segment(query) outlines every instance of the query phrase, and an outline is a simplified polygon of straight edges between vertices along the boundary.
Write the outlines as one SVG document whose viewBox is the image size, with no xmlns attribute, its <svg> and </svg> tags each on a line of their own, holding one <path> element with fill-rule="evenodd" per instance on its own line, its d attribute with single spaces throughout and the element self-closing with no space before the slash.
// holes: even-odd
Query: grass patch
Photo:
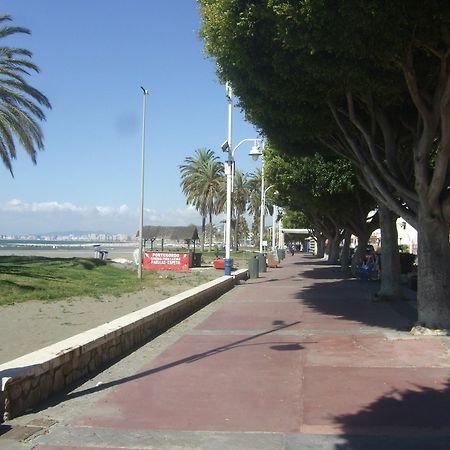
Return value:
<svg viewBox="0 0 450 450">
<path fill-rule="evenodd" d="M 143 280 L 139 281 L 136 270 L 121 268 L 107 262 L 95 259 L 79 258 L 52 258 L 29 256 L 1 256 L 0 261 L 0 305 L 10 304 L 32 300 L 52 301 L 81 296 L 99 298 L 103 295 L 118 295 L 139 290 L 143 288 L 162 286 L 175 280 L 180 282 L 187 278 L 194 284 L 200 284 L 205 276 L 200 273 L 175 273 L 166 275 L 153 271 L 144 271 Z"/>
</svg>

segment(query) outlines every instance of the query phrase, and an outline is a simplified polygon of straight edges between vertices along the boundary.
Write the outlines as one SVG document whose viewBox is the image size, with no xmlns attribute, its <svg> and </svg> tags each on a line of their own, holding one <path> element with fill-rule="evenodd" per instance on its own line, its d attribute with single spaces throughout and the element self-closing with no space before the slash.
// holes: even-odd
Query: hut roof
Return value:
<svg viewBox="0 0 450 450">
<path fill-rule="evenodd" d="M 199 239 L 197 228 L 196 226 L 193 225 L 189 226 L 143 226 L 143 236 L 144 240 L 164 239 L 194 241 Z M 136 234 L 136 236 L 139 236 L 139 230 Z"/>
</svg>

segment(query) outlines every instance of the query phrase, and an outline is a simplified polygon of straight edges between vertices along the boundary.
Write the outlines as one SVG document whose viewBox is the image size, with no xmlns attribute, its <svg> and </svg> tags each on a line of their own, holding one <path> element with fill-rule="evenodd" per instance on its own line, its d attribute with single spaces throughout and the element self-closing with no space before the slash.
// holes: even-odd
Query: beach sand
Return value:
<svg viewBox="0 0 450 450">
<path fill-rule="evenodd" d="M 50 302 L 42 301 L 31 301 L 10 305 L 0 306 L 0 364 L 100 325 L 184 291 L 192 287 L 223 275 L 223 272 L 209 267 L 192 269 L 187 275 L 168 282 L 157 288 L 146 288 L 138 292 L 115 296 L 104 295 L 100 298 L 80 297 Z M 92 251 L 52 250 L 23 250 L 15 250 L 12 254 L 60 257 L 93 257 Z M 131 252 L 126 249 L 116 249 L 108 255 L 108 259 L 121 259 L 132 260 L 132 254 L 133 248 Z M 11 254 L 1 250 L 0 255 Z"/>
<path fill-rule="evenodd" d="M 74 249 L 69 247 L 63 247 L 56 249 L 48 248 L 50 249 L 38 248 L 40 249 L 24 246 L 23 248 L 19 248 L 0 247 L 0 256 L 9 256 L 13 255 L 20 256 L 36 256 L 54 258 L 69 258 L 73 257 L 88 258 L 93 258 L 95 255 L 95 250 L 93 247 L 79 248 Z M 133 253 L 137 246 L 110 246 L 106 245 L 100 247 L 108 252 L 107 259 L 111 260 L 116 259 L 126 259 L 131 262 L 134 261 Z"/>
</svg>

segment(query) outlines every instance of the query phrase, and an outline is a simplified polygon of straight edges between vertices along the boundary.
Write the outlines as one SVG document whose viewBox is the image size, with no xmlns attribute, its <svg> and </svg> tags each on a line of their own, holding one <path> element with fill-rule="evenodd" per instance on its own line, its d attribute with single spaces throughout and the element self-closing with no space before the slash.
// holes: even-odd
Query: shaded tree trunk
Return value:
<svg viewBox="0 0 450 450">
<path fill-rule="evenodd" d="M 400 297 L 402 292 L 400 272 L 400 261 L 398 247 L 398 236 L 396 222 L 398 216 L 383 205 L 379 206 L 382 251 L 381 254 L 381 280 L 380 289 L 376 296 L 380 299 L 384 299 L 388 300 Z"/>
<path fill-rule="evenodd" d="M 357 265 L 361 264 L 364 258 L 366 252 L 367 246 L 371 232 L 367 231 L 360 231 L 357 235 L 358 240 L 358 244 L 352 259 L 351 268 L 351 272 L 353 276 L 356 276 L 356 269 Z"/>
<path fill-rule="evenodd" d="M 323 258 L 325 254 L 325 242 L 326 238 L 325 237 L 320 235 L 321 236 L 316 236 L 316 256 L 320 258 Z"/>
<path fill-rule="evenodd" d="M 341 234 L 339 230 L 340 229 L 336 229 L 334 234 L 328 239 L 328 262 L 331 264 L 338 264 L 339 256 L 339 249 L 340 251 L 339 245 L 341 241 Z"/>
<path fill-rule="evenodd" d="M 425 217 L 419 213 L 418 246 L 418 321 L 430 328 L 439 328 L 450 329 L 450 263 L 449 230 L 447 225 L 438 219 L 427 216 Z"/>
<path fill-rule="evenodd" d="M 350 274 L 350 250 L 351 236 L 352 234 L 350 230 L 345 230 L 344 235 L 344 240 L 342 250 L 340 256 L 340 263 L 342 272 L 346 275 L 346 276 Z"/>
</svg>

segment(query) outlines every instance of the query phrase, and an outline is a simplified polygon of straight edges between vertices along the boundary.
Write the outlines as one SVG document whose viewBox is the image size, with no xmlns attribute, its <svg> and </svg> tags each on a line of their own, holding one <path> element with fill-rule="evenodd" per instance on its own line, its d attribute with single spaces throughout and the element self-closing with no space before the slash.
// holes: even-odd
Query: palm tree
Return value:
<svg viewBox="0 0 450 450">
<path fill-rule="evenodd" d="M 239 244 L 239 236 L 240 232 L 239 228 L 241 223 L 241 216 L 245 213 L 249 199 L 250 195 L 250 189 L 248 177 L 240 171 L 236 169 L 234 177 L 232 199 L 233 210 L 234 220 L 234 236 L 235 250 L 238 250 Z"/>
<path fill-rule="evenodd" d="M 32 53 L 26 49 L 4 46 L 0 46 L 0 155 L 5 165 L 13 176 L 12 159 L 16 158 L 16 138 L 35 164 L 37 150 L 43 150 L 43 133 L 37 121 L 45 120 L 45 114 L 39 105 L 51 108 L 49 101 L 41 92 L 31 86 L 24 78 L 32 72 L 39 72 L 38 66 L 31 62 Z M 31 34 L 29 30 L 25 28 L 5 25 L 12 18 L 7 15 L 0 15 L 0 38 L 8 37 L 17 33 Z"/>
<path fill-rule="evenodd" d="M 206 222 L 207 217 L 209 217 L 210 230 L 209 245 L 211 251 L 212 245 L 212 216 L 221 212 L 223 208 L 224 172 L 223 166 L 219 161 L 219 157 L 210 149 L 201 148 L 196 150 L 196 157 L 188 157 L 184 159 L 184 164 L 179 166 L 181 173 L 181 185 L 183 192 L 186 196 L 187 204 L 193 205 L 202 216 L 202 239 L 201 243 L 202 251 L 204 251 Z"/>
</svg>

